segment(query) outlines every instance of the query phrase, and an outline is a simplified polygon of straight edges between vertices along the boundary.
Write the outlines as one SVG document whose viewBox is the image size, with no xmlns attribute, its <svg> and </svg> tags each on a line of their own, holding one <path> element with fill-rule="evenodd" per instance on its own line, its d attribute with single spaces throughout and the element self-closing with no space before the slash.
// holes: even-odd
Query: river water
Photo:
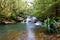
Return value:
<svg viewBox="0 0 60 40">
<path fill-rule="evenodd" d="M 27 17 L 27 19 L 26 19 L 26 23 L 21 23 L 22 24 L 18 23 L 18 24 L 13 24 L 13 25 L 3 25 L 0 27 L 0 34 L 1 36 L 4 36 L 4 33 L 5 33 L 5 36 L 7 36 L 6 40 L 9 37 L 10 38 L 9 35 L 14 36 L 17 34 L 20 35 L 20 36 L 17 37 L 17 40 L 35 40 L 35 34 L 34 34 L 34 31 L 33 31 L 35 27 L 35 23 L 34 22 L 28 22 L 31 21 L 32 19 L 33 21 L 37 19 L 35 17 L 29 16 Z M 19 32 L 18 33 L 16 32 L 16 30 L 19 30 Z M 25 33 L 24 32 L 22 33 L 20 31 L 25 31 Z M 26 36 L 25 37 L 23 36 L 21 36 L 25 34 Z M 15 32 L 17 33 L 15 34 Z M 13 31 L 13 32 L 10 31 Z M 15 31 L 15 32 L 14 31 Z M 14 32 L 14 33 L 13 32 Z M 11 33 L 11 34 L 10 33 Z M 24 34 L 23 33 L 24 33 Z M 8 35 L 7 35 L 8 34 Z M 15 35 L 14 35 L 15 34 Z M 21 35 L 20 34 L 21 34 Z M 2 37 L 3 38 L 3 37 Z M 15 38 L 15 37 L 14 37 Z M 25 37 L 26 37 L 26 38 Z M 2 40 L 2 39 L 1 39 Z M 4 39 L 5 40 L 5 39 Z M 9 40 L 9 39 L 8 40 Z"/>
<path fill-rule="evenodd" d="M 17 24 L 12 24 L 12 25 L 0 25 L 0 40 L 10 40 L 8 38 L 8 36 L 11 38 L 12 36 L 15 36 L 10 34 L 15 34 L 15 35 L 20 33 L 20 31 L 26 31 L 26 25 L 24 24 L 17 23 Z M 5 37 L 7 37 L 5 38 Z M 11 39 L 11 40 L 13 40 Z M 10 36 L 9 36 L 10 35 Z M 11 36 L 11 37 L 10 36 Z"/>
<path fill-rule="evenodd" d="M 51 39 L 51 40 L 53 39 L 54 40 L 58 38 L 55 35 L 52 35 L 49 37 L 49 36 L 45 36 L 46 39 L 44 39 L 44 33 L 38 33 L 37 31 L 36 34 L 33 32 L 33 29 L 34 29 L 34 24 L 33 23 L 29 23 L 29 24 L 20 24 L 21 23 L 13 24 L 13 25 L 0 25 L 0 40 L 36 40 L 37 39 L 37 40 L 47 40 L 47 39 Z M 50 38 L 50 37 L 52 37 Z M 33 26 L 33 27 L 32 27 Z M 34 35 L 35 34 L 35 35 Z M 39 36 L 40 35 L 40 36 Z M 47 37 L 47 38 L 46 37 Z M 52 39 L 51 38 L 52 38 Z"/>
<path fill-rule="evenodd" d="M 35 24 L 31 22 L 27 23 L 26 24 L 27 33 L 28 37 L 27 35 L 27 40 L 35 40 L 35 37 L 33 29 L 35 28 Z"/>
<path fill-rule="evenodd" d="M 15 36 L 11 34 L 15 34 L 15 35 L 17 34 L 21 36 L 18 36 L 17 40 L 35 40 L 35 37 L 33 32 L 33 28 L 34 28 L 34 23 L 24 23 L 23 25 L 22 23 L 12 24 L 12 25 L 0 25 L 0 36 L 1 37 L 0 40 L 9 40 L 10 38 L 8 39 L 8 37 L 10 37 L 10 36 Z M 24 32 L 23 31 L 25 31 L 25 34 L 26 36 L 24 37 Z M 16 29 L 18 32 L 15 34 Z M 13 31 L 12 33 L 11 31 Z M 21 30 L 22 32 L 20 32 Z M 6 36 L 6 38 L 4 38 Z M 9 36 L 9 35 L 11 35 Z M 22 32 L 23 32 L 23 33 Z M 16 36 L 17 37 L 17 36 Z M 26 37 L 26 38 L 25 38 Z"/>
</svg>

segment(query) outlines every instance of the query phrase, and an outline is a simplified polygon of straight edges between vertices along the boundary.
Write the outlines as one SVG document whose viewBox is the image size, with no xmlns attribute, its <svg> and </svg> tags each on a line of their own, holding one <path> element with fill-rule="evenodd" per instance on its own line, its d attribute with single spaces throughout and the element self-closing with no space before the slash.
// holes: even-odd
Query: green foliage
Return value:
<svg viewBox="0 0 60 40">
<path fill-rule="evenodd" d="M 48 19 L 44 20 L 44 24 L 43 22 L 41 26 L 40 24 L 40 27 L 36 27 L 35 30 L 35 31 L 39 33 L 43 32 L 47 34 L 58 33 L 60 32 L 58 31 L 60 28 L 60 23 L 55 21 L 54 19 L 46 18 Z M 59 28 L 59 29 L 58 30 L 58 28 Z"/>
<path fill-rule="evenodd" d="M 57 24 L 56 21 L 48 18 L 44 21 L 44 26 L 46 29 L 47 33 L 57 33 L 58 32 L 57 28 Z"/>
<path fill-rule="evenodd" d="M 1 22 L 3 20 L 11 20 L 12 18 L 16 19 L 18 15 L 20 15 L 22 11 L 24 13 L 23 9 L 24 10 L 25 10 L 25 6 L 26 6 L 24 2 L 21 1 L 23 0 L 0 0 L 0 18 Z M 23 13 L 22 17 L 24 15 Z"/>
<path fill-rule="evenodd" d="M 35 0 L 33 13 L 31 15 L 35 16 L 40 19 L 44 20 L 48 17 L 52 17 L 51 18 L 56 16 L 55 12 L 54 14 L 53 11 L 54 7 L 60 4 L 60 1 L 58 0 L 57 1 L 51 0 Z"/>
<path fill-rule="evenodd" d="M 16 9 L 15 6 L 15 1 L 13 0 L 0 0 L 0 15 L 5 16 L 3 17 L 7 18 L 11 17 L 11 14 L 14 14 L 16 10 L 14 9 Z"/>
</svg>

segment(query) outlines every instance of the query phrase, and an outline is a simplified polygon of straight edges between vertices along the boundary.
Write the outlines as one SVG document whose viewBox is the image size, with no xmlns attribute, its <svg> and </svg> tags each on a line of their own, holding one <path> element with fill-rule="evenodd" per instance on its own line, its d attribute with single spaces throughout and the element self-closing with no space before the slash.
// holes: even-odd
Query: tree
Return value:
<svg viewBox="0 0 60 40">
<path fill-rule="evenodd" d="M 40 19 L 44 20 L 45 19 L 48 17 L 52 17 L 51 18 L 57 15 L 53 12 L 54 7 L 58 5 L 60 2 L 59 0 L 54 1 L 52 0 L 35 0 L 33 13 L 31 14 L 33 15 Z"/>
<path fill-rule="evenodd" d="M 26 5 L 25 4 L 25 3 L 21 1 L 23 0 L 0 0 L 0 17 L 1 21 L 6 20 L 11 20 L 13 18 L 14 19 L 18 18 L 16 17 L 23 12 L 25 11 L 22 11 L 26 9 L 24 9 Z M 24 15 L 23 13 L 22 17 Z"/>
</svg>

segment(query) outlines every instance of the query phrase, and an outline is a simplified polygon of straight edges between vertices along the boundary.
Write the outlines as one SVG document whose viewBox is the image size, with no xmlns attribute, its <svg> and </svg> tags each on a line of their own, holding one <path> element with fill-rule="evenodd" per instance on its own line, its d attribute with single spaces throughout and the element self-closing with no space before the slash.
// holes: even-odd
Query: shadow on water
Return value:
<svg viewBox="0 0 60 40">
<path fill-rule="evenodd" d="M 31 29 L 32 26 L 26 26 L 26 24 L 19 24 L 19 23 L 18 24 L 14 24 L 14 25 L 2 25 L 0 26 L 0 40 L 18 40 L 18 39 L 16 39 L 19 36 L 20 37 L 19 40 L 22 40 L 22 39 L 25 40 L 26 37 L 27 37 L 27 40 L 30 40 L 31 37 L 33 40 L 48 40 L 49 39 L 50 40 L 51 39 L 52 40 L 53 39 L 54 40 L 55 37 L 55 40 L 58 38 L 56 37 L 57 35 L 45 35 L 44 33 L 39 33 L 39 30 L 35 33 L 33 32 L 33 29 Z M 29 25 L 33 24 L 32 23 L 30 24 L 29 22 Z M 26 27 L 29 27 L 26 29 Z M 58 40 L 60 40 L 59 37 Z M 28 31 L 26 32 L 26 30 Z M 34 38 L 34 36 L 36 37 Z M 27 35 L 28 35 L 28 38 Z M 33 35 L 31 36 L 31 35 Z M 8 37 L 10 37 L 8 38 Z M 44 38 L 46 38 L 44 39 Z M 35 34 L 35 35 L 34 35 Z M 59 34 L 60 35 L 60 34 Z M 24 38 L 24 39 L 23 38 Z"/>
<path fill-rule="evenodd" d="M 7 25 L 0 25 L 0 36 L 4 35 L 5 33 L 6 35 L 9 30 L 26 30 L 25 24 L 23 24 L 17 23 L 19 24 Z"/>
</svg>

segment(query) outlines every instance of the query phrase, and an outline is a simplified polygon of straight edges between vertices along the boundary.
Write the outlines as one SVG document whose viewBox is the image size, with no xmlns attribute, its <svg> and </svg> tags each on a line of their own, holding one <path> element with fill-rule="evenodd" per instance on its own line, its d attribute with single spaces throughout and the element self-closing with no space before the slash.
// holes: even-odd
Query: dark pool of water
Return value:
<svg viewBox="0 0 60 40">
<path fill-rule="evenodd" d="M 24 24 L 16 23 L 18 24 L 8 25 L 0 25 L 0 36 L 5 34 L 5 32 L 6 34 L 8 30 L 26 30 L 26 25 Z"/>
</svg>

